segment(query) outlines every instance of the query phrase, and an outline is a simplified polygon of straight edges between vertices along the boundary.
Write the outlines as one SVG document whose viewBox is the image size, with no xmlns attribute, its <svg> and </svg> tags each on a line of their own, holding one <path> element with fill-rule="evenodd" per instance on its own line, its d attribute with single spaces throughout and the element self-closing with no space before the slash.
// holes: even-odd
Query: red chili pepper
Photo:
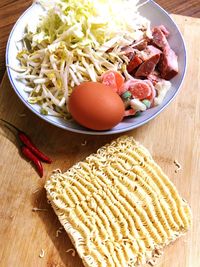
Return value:
<svg viewBox="0 0 200 267">
<path fill-rule="evenodd" d="M 42 165 L 40 161 L 32 152 L 28 147 L 24 146 L 22 146 L 21 149 L 22 154 L 34 164 L 41 178 L 43 175 L 43 169 Z"/>
<path fill-rule="evenodd" d="M 0 119 L 2 121 L 7 125 L 5 126 L 9 126 L 13 129 L 11 130 L 15 130 L 16 138 L 17 136 L 19 143 L 20 141 L 20 145 L 24 145 L 28 147 L 40 160 L 47 163 L 51 163 L 52 161 L 51 159 L 44 154 L 34 145 L 29 137 L 22 131 L 12 124 L 2 119 Z"/>
</svg>

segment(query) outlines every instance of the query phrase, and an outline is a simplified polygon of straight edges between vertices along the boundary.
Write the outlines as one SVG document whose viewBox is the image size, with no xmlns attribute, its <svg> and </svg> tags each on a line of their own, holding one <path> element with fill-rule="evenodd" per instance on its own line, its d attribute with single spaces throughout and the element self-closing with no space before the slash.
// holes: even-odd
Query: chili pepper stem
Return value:
<svg viewBox="0 0 200 267">
<path fill-rule="evenodd" d="M 6 124 L 8 127 L 8 125 L 12 128 L 16 130 L 16 132 L 18 132 L 22 131 L 11 123 L 1 118 L 0 119 L 0 120 Z"/>
<path fill-rule="evenodd" d="M 42 161 L 50 164 L 53 161 L 43 153 L 35 146 L 31 140 L 25 133 L 15 126 L 9 122 L 1 118 L 0 119 L 1 121 L 5 123 L 4 126 L 5 126 L 10 130 L 13 132 L 14 130 L 17 139 L 20 145 L 24 145 L 30 149 L 34 155 Z"/>
<path fill-rule="evenodd" d="M 18 136 L 18 132 L 14 131 L 15 129 L 16 128 L 11 128 L 9 125 L 5 124 L 4 123 L 4 127 L 5 127 L 16 137 L 17 141 L 21 147 L 23 144 L 19 137 Z"/>
<path fill-rule="evenodd" d="M 19 148 L 20 153 L 21 151 L 22 156 L 26 158 L 28 160 L 32 162 L 35 166 L 41 178 L 43 175 L 43 168 L 41 163 L 37 157 L 31 152 L 29 148 L 24 145 L 21 141 L 17 135 L 17 140 L 19 143 L 20 147 Z M 14 136 L 16 136 L 16 134 L 17 133 L 13 132 L 13 128 L 11 127 L 10 129 L 10 125 L 5 124 L 4 126 L 9 129 Z M 15 128 L 14 129 L 15 131 Z"/>
</svg>

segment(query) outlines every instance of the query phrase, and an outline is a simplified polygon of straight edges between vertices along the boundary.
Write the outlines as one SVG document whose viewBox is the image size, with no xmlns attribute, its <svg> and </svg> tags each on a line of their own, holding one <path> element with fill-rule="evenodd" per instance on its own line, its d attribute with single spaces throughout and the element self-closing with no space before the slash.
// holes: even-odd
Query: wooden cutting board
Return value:
<svg viewBox="0 0 200 267">
<path fill-rule="evenodd" d="M 51 207 L 47 202 L 45 191 L 43 187 L 46 178 L 54 169 L 59 168 L 64 171 L 77 161 L 81 160 L 101 146 L 118 136 L 89 136 L 71 133 L 57 128 L 48 124 L 40 119 L 25 107 L 13 91 L 6 75 L 5 76 L 0 89 L 0 117 L 12 122 L 30 135 L 39 148 L 53 158 L 53 165 L 44 165 L 45 171 L 45 177 L 41 180 L 32 166 L 28 162 L 21 158 L 12 135 L 2 127 L 0 127 L 0 238 L 0 267 L 84 267 L 77 255 L 73 257 L 71 252 L 65 252 L 73 246 L 63 230 L 57 237 L 57 231 L 60 225 Z M 188 233 L 166 249 L 165 253 L 158 263 L 157 267 L 200 267 L 200 158 L 200 70 L 199 53 L 200 41 L 199 37 L 200 25 L 200 20 L 176 15 L 174 18 L 178 24 L 186 41 L 188 56 L 188 65 L 187 74 L 181 91 L 176 98 L 162 114 L 144 126 L 126 133 L 133 136 L 150 150 L 155 159 L 174 182 L 182 196 L 189 201 L 193 212 L 193 227 Z M 175 158 L 182 166 L 182 170 L 175 174 L 176 167 L 173 162 Z M 34 207 L 44 209 L 43 211 L 33 212 Z M 44 257 L 40 259 L 39 255 L 42 249 L 44 250 Z"/>
</svg>

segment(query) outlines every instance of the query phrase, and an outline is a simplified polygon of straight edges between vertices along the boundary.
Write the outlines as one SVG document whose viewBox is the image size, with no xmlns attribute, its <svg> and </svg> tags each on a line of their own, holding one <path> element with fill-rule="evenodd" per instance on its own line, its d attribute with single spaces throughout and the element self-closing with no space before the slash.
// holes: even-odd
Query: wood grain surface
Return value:
<svg viewBox="0 0 200 267">
<path fill-rule="evenodd" d="M 43 187 L 45 180 L 55 168 L 59 168 L 64 171 L 77 161 L 81 160 L 101 146 L 117 137 L 119 135 L 107 136 L 89 136 L 71 133 L 57 128 L 40 119 L 25 107 L 14 92 L 5 74 L 0 91 L 0 116 L 18 126 L 30 135 L 39 148 L 53 158 L 53 165 L 44 164 L 45 172 L 45 177 L 41 180 L 30 163 L 21 158 L 13 136 L 4 128 L 0 127 L 0 227 L 0 267 L 83 267 L 82 263 L 78 256 L 74 257 L 66 251 L 73 246 L 63 230 L 56 238 L 56 232 L 59 228 L 60 224 L 49 204 L 47 203 L 45 191 Z M 199 175 L 200 171 L 200 95 L 199 91 L 200 81 L 200 66 L 198 57 L 200 42 L 196 35 L 200 26 L 200 20 L 181 16 L 174 16 L 186 41 L 188 56 L 188 69 L 182 89 L 174 101 L 156 119 L 141 127 L 126 134 L 133 136 L 150 150 L 154 158 L 169 176 L 177 187 L 182 196 L 191 204 L 193 215 L 193 227 L 188 233 L 166 249 L 164 255 L 158 262 L 157 267 L 200 267 L 200 261 L 200 179 Z M 176 158 L 183 168 L 177 173 L 175 173 L 176 166 L 172 163 Z M 33 207 L 44 209 L 44 211 L 32 212 Z M 44 250 L 44 257 L 40 259 L 39 255 L 42 249 Z M 86 146 L 81 145 L 87 140 Z"/>
<path fill-rule="evenodd" d="M 17 19 L 27 8 L 29 6 L 30 6 L 33 1 L 34 0 L 1 0 L 0 3 L 0 82 L 2 79 L 3 75 L 5 71 L 5 49 L 9 33 Z M 157 0 L 156 2 L 166 9 L 169 13 L 173 13 L 178 14 L 189 16 L 198 17 L 200 18 L 200 4 L 199 0 L 190 0 L 186 1 L 178 0 L 167 0 L 169 1 L 161 0 Z"/>
</svg>

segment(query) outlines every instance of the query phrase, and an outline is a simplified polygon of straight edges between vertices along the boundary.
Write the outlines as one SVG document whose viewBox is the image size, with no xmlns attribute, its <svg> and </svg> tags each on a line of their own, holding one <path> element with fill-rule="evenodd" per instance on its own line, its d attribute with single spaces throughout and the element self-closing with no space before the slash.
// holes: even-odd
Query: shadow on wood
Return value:
<svg viewBox="0 0 200 267">
<path fill-rule="evenodd" d="M 47 203 L 46 193 L 45 189 L 43 189 L 33 194 L 32 200 L 32 204 L 33 208 L 38 207 L 44 209 L 44 211 L 37 211 L 37 215 L 41 220 L 44 225 L 45 225 L 46 231 L 53 243 L 55 247 L 63 265 L 62 265 L 57 261 L 58 257 L 55 257 L 54 253 L 47 253 L 49 254 L 45 256 L 49 259 L 47 259 L 47 267 L 66 267 L 64 266 L 71 267 L 75 266 L 78 267 L 83 267 L 83 265 L 81 259 L 79 258 L 77 252 L 75 257 L 73 257 L 73 266 L 72 263 L 72 252 L 67 253 L 66 251 L 69 249 L 74 248 L 69 238 L 63 228 L 60 232 L 59 234 L 58 230 L 60 229 L 61 225 L 50 204 Z"/>
</svg>

